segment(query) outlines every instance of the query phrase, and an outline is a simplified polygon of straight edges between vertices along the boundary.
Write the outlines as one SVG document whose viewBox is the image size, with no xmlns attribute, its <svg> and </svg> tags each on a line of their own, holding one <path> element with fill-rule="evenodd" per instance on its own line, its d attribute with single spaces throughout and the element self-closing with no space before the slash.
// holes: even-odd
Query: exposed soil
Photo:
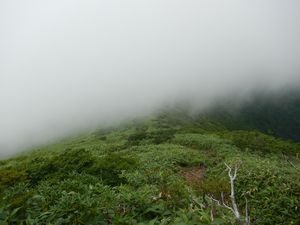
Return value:
<svg viewBox="0 0 300 225">
<path fill-rule="evenodd" d="M 181 173 L 182 175 L 189 184 L 194 184 L 198 183 L 204 179 L 205 168 L 203 166 L 199 165 L 200 166 L 186 167 L 182 167 L 181 169 Z"/>
</svg>

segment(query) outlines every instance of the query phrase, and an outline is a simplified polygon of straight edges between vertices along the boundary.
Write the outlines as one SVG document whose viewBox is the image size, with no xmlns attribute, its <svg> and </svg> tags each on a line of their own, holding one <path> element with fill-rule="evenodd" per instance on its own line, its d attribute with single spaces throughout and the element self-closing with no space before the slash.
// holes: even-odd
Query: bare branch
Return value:
<svg viewBox="0 0 300 225">
<path fill-rule="evenodd" d="M 226 167 L 230 170 L 231 170 L 231 169 L 226 162 L 224 163 Z"/>
<path fill-rule="evenodd" d="M 250 219 L 248 205 L 248 200 L 246 196 L 246 194 L 244 194 L 245 202 L 246 203 L 245 206 L 245 215 L 246 225 L 250 225 Z"/>
<path fill-rule="evenodd" d="M 220 201 L 216 199 L 211 196 L 208 196 L 211 200 L 217 204 L 218 206 L 226 208 L 230 210 L 234 213 L 234 209 L 231 207 L 225 204 L 223 201 L 221 203 Z"/>
<path fill-rule="evenodd" d="M 248 208 L 248 201 L 245 195 L 244 196 L 246 200 L 246 204 L 245 213 L 246 217 L 244 223 L 241 219 L 241 216 L 236 203 L 235 195 L 234 182 L 237 176 L 238 167 L 237 164 L 234 168 L 234 172 L 233 169 L 226 163 L 224 163 L 226 167 L 228 170 L 228 175 L 230 179 L 231 192 L 230 193 L 231 205 L 233 206 L 229 206 L 225 203 L 224 198 L 224 194 L 225 193 L 221 192 L 221 202 L 211 196 L 209 196 L 210 199 L 219 206 L 226 208 L 232 211 L 232 212 L 235 216 L 237 220 L 240 224 L 250 225 L 250 218 Z"/>
<path fill-rule="evenodd" d="M 299 170 L 291 161 L 287 160 L 290 164 L 291 165 L 297 170 Z"/>
<path fill-rule="evenodd" d="M 224 200 L 224 194 L 222 191 L 221 193 L 222 205 L 227 208 L 233 211 L 233 208 L 227 205 Z"/>
<path fill-rule="evenodd" d="M 237 170 L 239 169 L 235 166 L 234 174 L 233 178 L 235 181 L 237 174 Z"/>
</svg>

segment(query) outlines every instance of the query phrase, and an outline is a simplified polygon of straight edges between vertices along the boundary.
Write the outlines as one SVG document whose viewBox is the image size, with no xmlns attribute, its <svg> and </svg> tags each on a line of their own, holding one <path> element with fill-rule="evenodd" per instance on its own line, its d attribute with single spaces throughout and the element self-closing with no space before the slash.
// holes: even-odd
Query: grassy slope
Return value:
<svg viewBox="0 0 300 225">
<path fill-rule="evenodd" d="M 236 185 L 238 202 L 242 215 L 245 202 L 243 196 L 245 192 L 249 201 L 252 224 L 299 224 L 300 184 L 299 168 L 300 163 L 297 155 L 300 149 L 298 144 L 281 140 L 256 132 L 239 131 L 231 132 L 226 130 L 218 123 L 205 122 L 197 123 L 179 112 L 173 112 L 172 114 L 162 113 L 154 118 L 125 125 L 116 129 L 104 130 L 70 139 L 0 162 L 0 224 L 166 224 L 236 224 L 232 214 L 227 210 L 217 207 L 214 223 L 210 218 L 211 203 L 206 196 L 211 195 L 219 199 L 221 191 L 225 193 L 225 199 L 228 199 L 229 184 L 224 162 L 233 165 L 240 164 Z M 187 181 L 181 172 L 189 168 L 201 168 L 204 176 L 192 181 Z"/>
</svg>

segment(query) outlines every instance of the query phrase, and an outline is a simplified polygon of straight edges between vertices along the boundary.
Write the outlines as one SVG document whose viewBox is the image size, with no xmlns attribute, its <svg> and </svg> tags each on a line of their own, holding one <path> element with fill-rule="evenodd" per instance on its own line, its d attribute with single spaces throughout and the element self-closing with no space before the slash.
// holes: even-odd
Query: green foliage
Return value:
<svg viewBox="0 0 300 225">
<path fill-rule="evenodd" d="M 258 224 L 296 224 L 299 222 L 298 215 L 298 207 L 300 199 L 300 195 L 299 160 L 292 158 L 297 163 L 298 167 L 282 156 L 286 152 L 290 153 L 285 146 L 292 146 L 296 144 L 280 140 L 258 133 L 258 134 L 265 138 L 265 143 L 258 145 L 256 143 L 256 132 L 234 132 L 222 133 L 223 138 L 227 138 L 229 142 L 214 135 L 188 134 L 182 134 L 176 135 L 174 141 L 178 143 L 198 149 L 205 152 L 208 159 L 205 160 L 207 166 L 206 173 L 207 179 L 203 180 L 195 188 L 199 194 L 209 194 L 220 200 L 221 191 L 225 193 L 225 199 L 229 197 L 229 189 L 228 176 L 225 170 L 224 161 L 233 165 L 241 165 L 238 173 L 237 184 L 237 194 L 240 206 L 244 207 L 245 201 L 243 195 L 247 194 L 252 215 L 252 221 Z M 249 141 L 241 142 L 249 148 L 252 147 L 254 151 L 244 151 L 244 146 L 236 144 L 235 140 L 231 139 L 229 135 L 241 137 L 237 135 L 245 135 Z M 268 152 L 268 157 L 262 156 L 264 149 Z M 240 147 L 242 151 L 235 147 Z M 231 145 L 230 143 L 237 145 L 235 146 Z M 296 152 L 298 148 L 294 148 Z"/>
<path fill-rule="evenodd" d="M 227 139 L 232 140 L 233 144 L 243 150 L 248 150 L 263 154 L 263 155 L 273 153 L 281 153 L 287 155 L 295 155 L 300 152 L 300 145 L 297 143 L 293 143 L 289 141 L 284 141 L 262 133 L 258 132 L 250 131 L 252 132 L 242 131 L 236 131 L 232 132 L 227 132 L 221 133 L 222 137 Z"/>
<path fill-rule="evenodd" d="M 253 224 L 299 224 L 300 188 L 299 163 L 299 144 L 281 140 L 258 132 L 238 131 L 226 131 L 223 126 L 213 122 L 197 123 L 183 112 L 178 111 L 170 114 L 164 112 L 155 119 L 142 121 L 112 129 L 100 130 L 93 133 L 76 137 L 0 162 L 0 224 L 77 224 L 153 224 L 176 224 L 237 224 L 231 211 L 217 206 L 213 206 L 207 195 L 220 199 L 221 191 L 225 196 L 225 201 L 229 204 L 230 187 L 228 174 L 225 170 L 224 161 L 230 165 L 240 165 L 236 181 L 236 196 L 241 213 L 244 214 L 245 194 L 248 199 Z M 183 175 L 183 170 L 188 171 L 194 168 L 201 168 L 201 176 L 195 177 L 190 182 L 188 175 Z M 211 219 L 211 209 L 214 213 L 214 220 Z"/>
<path fill-rule="evenodd" d="M 31 162 L 32 165 L 28 168 L 27 172 L 29 177 L 32 184 L 35 185 L 41 180 L 46 179 L 52 176 L 62 175 L 66 173 L 73 172 L 84 172 L 88 168 L 92 167 L 94 160 L 90 152 L 89 152 L 84 149 L 66 149 L 61 153 L 51 158 L 52 159 L 34 158 Z"/>
<path fill-rule="evenodd" d="M 30 186 L 25 183 L 19 183 L 11 188 L 6 190 L 0 206 L 0 211 L 2 215 L 0 218 L 2 217 L 2 221 L 4 222 L 4 221 L 10 224 L 14 222 L 23 221 L 26 219 L 26 211 L 27 201 L 33 196 L 34 192 L 34 190 L 30 188 Z"/>
<path fill-rule="evenodd" d="M 137 167 L 138 161 L 137 157 L 135 157 L 129 156 L 123 153 L 111 153 L 107 155 L 98 159 L 97 160 L 92 167 L 87 170 L 87 173 L 100 177 L 103 183 L 110 185 L 119 185 L 126 182 L 125 178 L 120 176 L 122 172 L 128 171 L 133 169 Z"/>
<path fill-rule="evenodd" d="M 127 140 L 127 146 L 131 146 L 143 144 L 160 144 L 166 142 L 167 142 L 172 139 L 176 131 L 177 130 L 171 129 L 157 129 L 149 131 L 145 130 L 147 129 L 139 128 L 141 129 L 137 129 L 136 132 L 130 135 L 129 136 Z"/>
<path fill-rule="evenodd" d="M 198 149 L 205 150 L 213 150 L 217 148 L 220 144 L 226 144 L 227 142 L 223 139 L 219 138 L 219 137 L 214 135 L 192 134 L 186 133 L 188 134 L 179 134 L 175 136 L 174 141 L 176 143 Z"/>
<path fill-rule="evenodd" d="M 127 140 L 127 146 L 137 145 L 143 140 L 147 138 L 148 136 L 145 129 L 141 128 L 142 129 L 137 129 L 136 132 L 130 135 L 129 136 Z"/>
<path fill-rule="evenodd" d="M 203 195 L 204 196 L 210 195 L 214 196 L 215 199 L 221 200 L 221 192 L 228 193 L 230 192 L 230 186 L 225 176 L 223 179 L 219 177 L 218 177 L 216 178 L 209 178 L 205 180 L 203 180 L 195 186 L 195 188 L 198 192 L 198 193 Z"/>
<path fill-rule="evenodd" d="M 298 207 L 300 203 L 300 184 L 299 173 L 286 162 L 279 160 L 267 158 L 259 159 L 253 156 L 248 156 L 243 158 L 243 163 L 239 174 L 239 178 L 237 181 L 237 186 L 239 191 L 239 195 L 242 196 L 241 188 L 244 188 L 248 197 L 251 210 L 255 212 L 254 214 L 253 221 L 259 224 L 263 223 L 266 224 L 274 223 L 275 220 L 277 224 L 296 224 L 300 221 L 298 214 Z"/>
<path fill-rule="evenodd" d="M 16 169 L 12 168 L 8 168 L 10 169 L 4 169 L 0 170 L 0 193 L 6 189 L 7 188 L 17 183 L 25 181 L 28 179 L 26 174 L 24 171 L 20 171 Z"/>
</svg>

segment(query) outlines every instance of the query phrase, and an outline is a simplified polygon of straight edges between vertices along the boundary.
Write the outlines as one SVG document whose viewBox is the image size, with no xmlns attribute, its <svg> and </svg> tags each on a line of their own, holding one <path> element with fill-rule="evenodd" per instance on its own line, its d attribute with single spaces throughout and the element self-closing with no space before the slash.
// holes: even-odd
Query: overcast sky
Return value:
<svg viewBox="0 0 300 225">
<path fill-rule="evenodd" d="M 39 144 L 87 127 L 150 113 L 164 103 L 168 103 L 187 98 L 199 106 L 205 106 L 216 97 L 235 92 L 239 93 L 250 91 L 258 86 L 268 89 L 275 89 L 283 86 L 300 82 L 300 0 L 294 0 L 125 0 L 4 0 L 0 0 L 0 156 L 22 150 L 33 144 Z"/>
</svg>

